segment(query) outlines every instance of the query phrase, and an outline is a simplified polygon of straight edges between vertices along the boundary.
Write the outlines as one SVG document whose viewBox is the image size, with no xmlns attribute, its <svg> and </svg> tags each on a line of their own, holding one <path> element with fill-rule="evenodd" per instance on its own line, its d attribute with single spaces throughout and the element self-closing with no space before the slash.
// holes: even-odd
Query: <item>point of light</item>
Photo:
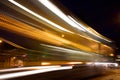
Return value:
<svg viewBox="0 0 120 80">
<path fill-rule="evenodd" d="M 115 55 L 111 53 L 110 56 L 114 56 Z"/>
<path fill-rule="evenodd" d="M 119 66 L 118 63 L 114 63 L 114 64 L 117 68 Z"/>
<path fill-rule="evenodd" d="M 66 36 L 62 34 L 62 37 Z"/>
<path fill-rule="evenodd" d="M 41 62 L 41 65 L 50 65 L 52 63 L 48 62 Z"/>
<path fill-rule="evenodd" d="M 7 0 L 10 2 L 22 9 L 31 14 L 40 19 L 44 21 L 57 28 L 64 31 L 71 33 L 74 33 L 58 25 L 47 19 L 32 11 L 19 3 L 13 0 Z"/>
<path fill-rule="evenodd" d="M 66 64 L 83 64 L 83 62 L 69 62 Z"/>
<path fill-rule="evenodd" d="M 4 41 L 0 40 L 0 44 L 1 43 Z"/>
</svg>

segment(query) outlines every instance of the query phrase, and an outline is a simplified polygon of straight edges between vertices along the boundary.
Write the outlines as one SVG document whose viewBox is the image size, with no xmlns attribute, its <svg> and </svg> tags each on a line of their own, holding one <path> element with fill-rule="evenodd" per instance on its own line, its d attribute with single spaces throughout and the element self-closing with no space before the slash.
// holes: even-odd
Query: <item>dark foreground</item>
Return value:
<svg viewBox="0 0 120 80">
<path fill-rule="evenodd" d="M 120 80 L 120 68 L 116 68 L 118 69 L 109 69 L 108 72 L 102 74 L 98 76 L 96 76 L 85 80 Z"/>
<path fill-rule="evenodd" d="M 89 66 L 83 65 L 80 65 L 76 66 L 40 66 L 28 67 L 14 68 L 10 69 L 6 69 L 0 70 L 0 80 L 120 80 L 120 68 L 111 68 L 105 67 L 107 68 L 100 66 Z"/>
<path fill-rule="evenodd" d="M 89 66 L 83 65 L 80 65 L 76 66 L 55 66 L 51 68 L 45 68 L 46 66 L 43 68 L 39 67 L 35 67 L 29 68 L 31 67 L 14 68 L 15 69 L 17 70 L 13 70 L 7 69 L 7 71 L 4 70 L 3 72 L 1 69 L 0 76 L 0 80 L 81 80 L 81 79 L 85 80 L 86 77 L 92 77 L 90 76 L 100 75 L 103 71 L 104 73 L 104 69 L 101 68 L 101 66 Z"/>
</svg>

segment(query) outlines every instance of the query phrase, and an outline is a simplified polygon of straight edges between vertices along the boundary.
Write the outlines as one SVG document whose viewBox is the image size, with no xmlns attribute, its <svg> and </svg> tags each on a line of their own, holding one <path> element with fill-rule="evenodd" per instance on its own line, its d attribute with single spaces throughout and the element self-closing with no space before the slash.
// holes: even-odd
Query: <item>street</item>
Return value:
<svg viewBox="0 0 120 80">
<path fill-rule="evenodd" d="M 90 80 L 120 80 L 120 68 L 118 69 L 112 69 L 108 70 L 108 72 L 107 73 L 103 73 L 101 76 L 97 76 L 91 79 L 87 79 Z"/>
</svg>

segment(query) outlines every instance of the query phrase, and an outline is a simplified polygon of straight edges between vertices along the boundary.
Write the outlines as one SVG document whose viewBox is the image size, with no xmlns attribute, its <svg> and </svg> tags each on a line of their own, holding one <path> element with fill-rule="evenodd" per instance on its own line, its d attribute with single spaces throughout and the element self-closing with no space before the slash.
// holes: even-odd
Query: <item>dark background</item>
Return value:
<svg viewBox="0 0 120 80">
<path fill-rule="evenodd" d="M 120 47 L 120 0 L 59 0 L 64 6 L 68 8 L 71 12 L 77 16 L 86 23 L 98 32 L 103 35 L 113 40 L 116 44 L 119 49 Z"/>
</svg>

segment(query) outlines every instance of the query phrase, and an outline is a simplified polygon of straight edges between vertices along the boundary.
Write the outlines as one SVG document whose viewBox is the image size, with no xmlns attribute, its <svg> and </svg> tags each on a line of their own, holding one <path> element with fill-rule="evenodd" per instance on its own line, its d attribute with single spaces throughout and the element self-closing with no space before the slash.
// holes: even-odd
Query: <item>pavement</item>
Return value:
<svg viewBox="0 0 120 80">
<path fill-rule="evenodd" d="M 91 79 L 87 79 L 90 80 L 120 80 L 120 68 L 116 68 L 118 69 L 108 69 L 108 72 L 106 72 L 99 76 L 97 76 Z"/>
</svg>

